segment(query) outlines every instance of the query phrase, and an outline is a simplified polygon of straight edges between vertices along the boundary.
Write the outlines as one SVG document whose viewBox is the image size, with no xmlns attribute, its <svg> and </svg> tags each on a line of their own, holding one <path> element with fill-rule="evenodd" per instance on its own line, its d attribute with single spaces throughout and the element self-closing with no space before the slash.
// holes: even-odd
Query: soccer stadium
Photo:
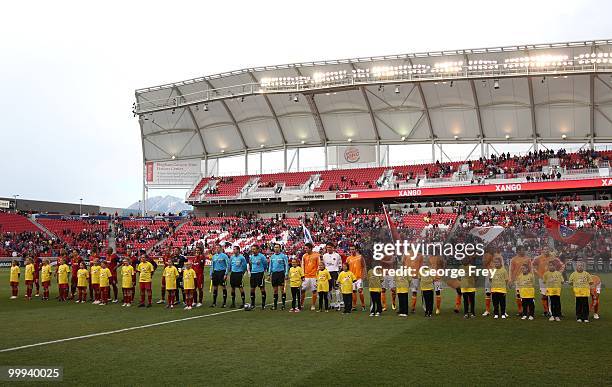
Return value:
<svg viewBox="0 0 612 387">
<path fill-rule="evenodd" d="M 133 106 L 125 106 L 142 145 L 142 196 L 136 209 L 29 200 L 16 195 L 0 198 L 0 320 L 5 330 L 0 343 L 0 380 L 9 385 L 38 381 L 78 385 L 409 385 L 486 385 L 514 383 L 532 385 L 610 385 L 606 365 L 612 344 L 612 296 L 607 284 L 612 283 L 612 40 L 588 40 L 423 52 L 250 67 L 135 90 Z M 173 213 L 147 209 L 150 191 L 178 189 L 192 210 Z"/>
</svg>

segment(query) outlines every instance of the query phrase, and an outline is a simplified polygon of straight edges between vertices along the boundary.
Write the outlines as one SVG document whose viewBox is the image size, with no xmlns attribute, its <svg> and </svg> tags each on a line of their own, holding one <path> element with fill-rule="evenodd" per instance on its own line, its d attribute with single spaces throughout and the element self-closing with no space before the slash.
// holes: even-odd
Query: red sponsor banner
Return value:
<svg viewBox="0 0 612 387">
<path fill-rule="evenodd" d="M 550 181 L 503 184 L 471 185 L 451 187 L 418 188 L 399 190 L 384 190 L 362 191 L 343 193 L 336 194 L 337 199 L 360 199 L 383 198 L 410 197 L 435 196 L 458 195 L 486 193 L 496 193 L 536 191 L 573 189 L 586 188 L 612 187 L 612 178 L 599 178 L 595 179 L 573 180 Z"/>
<path fill-rule="evenodd" d="M 153 162 L 147 162 L 146 165 L 146 181 L 149 182 L 153 182 Z"/>
</svg>

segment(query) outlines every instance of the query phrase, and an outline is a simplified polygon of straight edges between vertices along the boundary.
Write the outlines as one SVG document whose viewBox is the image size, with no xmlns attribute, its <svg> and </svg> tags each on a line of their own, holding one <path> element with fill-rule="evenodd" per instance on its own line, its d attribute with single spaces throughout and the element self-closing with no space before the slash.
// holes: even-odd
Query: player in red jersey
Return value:
<svg viewBox="0 0 612 387">
<path fill-rule="evenodd" d="M 108 247 L 107 252 L 106 259 L 107 267 L 111 272 L 111 276 L 109 279 L 109 283 L 113 290 L 114 299 L 112 300 L 113 304 L 118 302 L 118 298 L 117 275 L 117 267 L 119 263 L 119 257 L 114 251 L 112 247 Z"/>
<path fill-rule="evenodd" d="M 42 260 L 40 257 L 36 257 L 33 259 L 34 269 L 34 284 L 36 288 L 36 292 L 35 296 L 39 298 L 40 282 L 40 272 L 42 265 Z"/>
<path fill-rule="evenodd" d="M 132 289 L 131 294 L 132 300 L 135 295 L 136 279 L 136 271 L 139 260 L 137 254 L 130 249 L 126 249 L 126 256 L 134 270 L 134 274 L 132 276 Z"/>
<path fill-rule="evenodd" d="M 73 300 L 77 290 L 77 283 L 79 280 L 77 274 L 79 270 L 79 266 L 83 259 L 79 255 L 75 249 L 70 252 L 70 300 Z"/>
<path fill-rule="evenodd" d="M 195 248 L 195 255 L 190 261 L 192 264 L 192 268 L 196 273 L 196 280 L 195 282 L 196 290 L 194 293 L 194 303 L 196 307 L 201 307 L 203 303 L 203 296 L 204 274 L 205 256 L 203 252 L 203 248 L 199 245 Z"/>
</svg>

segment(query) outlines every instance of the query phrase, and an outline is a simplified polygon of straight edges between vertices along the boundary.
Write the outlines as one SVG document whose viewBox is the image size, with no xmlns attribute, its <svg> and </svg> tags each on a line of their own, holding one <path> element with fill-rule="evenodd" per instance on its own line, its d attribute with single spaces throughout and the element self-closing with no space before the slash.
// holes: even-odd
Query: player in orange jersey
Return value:
<svg viewBox="0 0 612 387">
<path fill-rule="evenodd" d="M 361 302 L 362 307 L 362 311 L 366 311 L 363 290 L 363 280 L 365 277 L 365 261 L 362 255 L 358 253 L 356 246 L 349 246 L 349 254 L 346 259 L 347 265 L 348 263 L 349 271 L 353 273 L 357 279 L 353 284 L 352 305 L 352 310 L 356 310 L 357 302 L 357 293 L 359 293 L 359 297 Z"/>
<path fill-rule="evenodd" d="M 419 253 L 413 260 L 413 255 L 405 255 L 403 258 L 403 265 L 408 268 L 412 269 L 411 294 L 411 305 L 410 307 L 411 313 L 415 313 L 417 298 L 419 287 L 419 281 L 418 277 L 419 273 L 419 269 L 423 266 L 424 257 Z"/>
<path fill-rule="evenodd" d="M 556 270 L 562 273 L 564 270 L 564 265 L 550 250 L 545 248 L 542 252 L 542 254 L 536 257 L 532 262 L 534 274 L 536 275 L 538 279 L 541 296 L 541 301 L 543 308 L 545 316 L 549 318 L 550 314 L 548 298 L 546 288 L 543 278 L 544 274 L 548 271 L 549 263 L 552 262 L 555 264 Z"/>
<path fill-rule="evenodd" d="M 599 301 L 601 290 L 601 281 L 600 277 L 594 275 L 592 276 L 593 284 L 591 291 L 591 303 L 590 307 L 593 312 L 593 317 L 596 321 L 600 318 L 599 313 Z"/>
<path fill-rule="evenodd" d="M 439 276 L 435 276 L 433 284 L 434 284 L 435 298 L 435 313 L 440 315 L 441 299 L 441 282 L 442 278 Z M 433 255 L 427 258 L 426 262 L 430 269 L 445 269 L 445 262 L 443 258 L 439 256 Z"/>
<path fill-rule="evenodd" d="M 302 286 L 301 303 L 300 301 L 301 310 L 304 306 L 305 295 L 307 291 L 312 291 L 312 301 L 311 310 L 315 310 L 315 308 L 317 297 L 317 273 L 319 269 L 320 257 L 319 253 L 313 251 L 313 245 L 310 243 L 305 243 L 305 252 L 302 257 L 301 266 L 305 277 Z"/>
</svg>

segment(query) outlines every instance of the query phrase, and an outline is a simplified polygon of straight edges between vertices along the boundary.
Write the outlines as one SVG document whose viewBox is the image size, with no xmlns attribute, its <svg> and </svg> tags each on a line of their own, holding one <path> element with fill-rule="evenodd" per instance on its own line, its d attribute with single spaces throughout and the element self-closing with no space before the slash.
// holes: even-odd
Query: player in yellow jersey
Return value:
<svg viewBox="0 0 612 387">
<path fill-rule="evenodd" d="M 557 264 L 551 260 L 547 263 L 549 268 L 547 272 L 543 273 L 542 278 L 542 283 L 546 290 L 546 295 L 550 300 L 550 314 L 549 321 L 561 321 L 561 289 L 563 282 L 563 277 L 560 271 L 557 270 Z"/>
<path fill-rule="evenodd" d="M 89 280 L 89 271 L 87 270 L 83 261 L 79 262 L 79 268 L 77 271 L 77 279 L 75 284 L 78 295 L 78 299 L 77 299 L 76 303 L 86 303 L 87 299 L 87 291 Z"/>
<path fill-rule="evenodd" d="M 505 319 L 507 318 L 506 309 L 506 298 L 507 288 L 509 281 L 509 275 L 507 271 L 503 266 L 503 257 L 495 257 L 493 260 L 495 271 L 490 277 L 489 283 L 493 304 L 494 312 L 493 310 L 494 319 L 500 318 Z"/>
<path fill-rule="evenodd" d="M 302 267 L 298 265 L 298 261 L 295 257 L 291 262 L 291 267 L 289 270 L 289 284 L 291 289 L 292 301 L 292 307 L 289 312 L 300 312 L 300 291 L 302 284 L 304 280 L 304 273 Z"/>
<path fill-rule="evenodd" d="M 463 261 L 462 268 L 464 270 L 464 274 L 461 278 L 460 284 L 463 301 L 464 318 L 468 318 L 475 317 L 475 305 L 476 283 L 476 277 L 474 274 L 470 274 L 470 268 L 473 264 L 473 257 L 465 257 Z"/>
<path fill-rule="evenodd" d="M 434 291 L 434 283 L 435 277 L 430 274 L 431 267 L 427 270 L 423 269 L 424 273 L 420 270 L 418 274 L 418 280 L 421 292 L 422 298 L 425 308 L 425 317 L 431 318 L 433 313 Z"/>
<path fill-rule="evenodd" d="M 358 253 L 356 246 L 349 246 L 349 254 L 346 259 L 349 266 L 349 270 L 354 274 L 357 279 L 353 285 L 352 305 L 352 309 L 356 311 L 357 301 L 357 293 L 359 293 L 359 297 L 361 302 L 362 311 L 365 311 L 365 301 L 363 291 L 363 282 L 365 275 L 365 261 L 362 255 Z"/>
<path fill-rule="evenodd" d="M 179 273 L 177 269 L 174 265 L 172 260 L 169 260 L 162 274 L 165 279 L 165 284 L 168 296 L 166 308 L 173 309 L 177 292 L 177 280 Z"/>
<path fill-rule="evenodd" d="M 133 278 L 135 271 L 128 258 L 124 258 L 121 266 L 119 270 L 120 271 L 122 291 L 123 295 L 123 302 L 122 307 L 130 307 L 134 296 L 133 291 Z"/>
<path fill-rule="evenodd" d="M 34 265 L 32 259 L 28 257 L 25 262 L 25 272 L 26 298 L 27 300 L 31 300 L 32 296 L 34 277 Z"/>
<path fill-rule="evenodd" d="M 522 320 L 527 320 L 525 319 L 533 320 L 535 312 L 534 295 L 535 297 L 534 284 L 534 275 L 530 268 L 530 264 L 524 264 L 522 267 L 522 272 L 516 278 L 515 284 L 522 302 Z"/>
<path fill-rule="evenodd" d="M 184 297 L 186 305 L 184 309 L 187 310 L 191 310 L 193 306 L 196 281 L 196 271 L 192 268 L 192 264 L 189 260 L 185 263 L 185 267 L 182 272 L 183 280 L 183 288 L 185 292 L 185 297 Z"/>
<path fill-rule="evenodd" d="M 101 267 L 100 267 L 98 258 L 94 258 L 90 267 L 90 279 L 91 287 L 93 291 L 93 304 L 99 304 L 101 299 L 100 288 L 100 271 Z"/>
<path fill-rule="evenodd" d="M 11 299 L 16 299 L 18 295 L 19 280 L 20 272 L 19 262 L 17 260 L 13 260 L 12 265 L 10 271 L 10 277 L 9 281 L 11 288 L 12 294 L 10 298 Z"/>
<path fill-rule="evenodd" d="M 50 264 L 48 259 L 44 259 L 42 262 L 41 271 L 41 284 L 43 288 L 43 295 L 42 300 L 49 300 L 49 290 L 51 279 L 52 272 Z"/>
<path fill-rule="evenodd" d="M 579 323 L 583 322 L 588 323 L 589 321 L 589 296 L 591 287 L 594 283 L 591 274 L 590 274 L 584 270 L 584 261 L 576 261 L 576 269 L 570 276 L 568 282 L 572 285 L 576 301 L 576 318 Z"/>
<path fill-rule="evenodd" d="M 319 261 L 319 269 L 317 273 L 317 292 L 319 296 L 319 307 L 318 312 L 322 311 L 324 306 L 325 313 L 329 311 L 329 303 L 328 294 L 330 290 L 329 283 L 332 277 L 329 272 L 325 267 L 323 261 Z"/>
<path fill-rule="evenodd" d="M 139 280 L 140 294 L 140 302 L 139 307 L 145 307 L 145 297 L 148 301 L 147 307 L 152 307 L 152 292 L 151 285 L 154 268 L 151 262 L 148 261 L 145 254 L 140 256 L 140 263 L 138 264 L 136 269 L 139 274 Z"/>
<path fill-rule="evenodd" d="M 491 247 L 484 253 L 482 261 L 483 261 L 483 269 L 493 269 L 495 266 L 495 260 L 502 257 L 498 250 L 492 247 Z M 485 281 L 485 311 L 482 316 L 489 316 L 490 312 L 491 301 L 492 295 L 490 283 L 490 278 L 486 276 Z"/>
<path fill-rule="evenodd" d="M 103 259 L 100 263 L 99 281 L 101 301 L 99 305 L 105 305 L 108 303 L 110 295 L 110 286 L 112 275 L 112 273 L 108 266 L 107 262 Z"/>
<path fill-rule="evenodd" d="M 381 297 L 382 285 L 382 276 L 375 273 L 374 269 L 369 269 L 367 273 L 368 279 L 368 286 L 371 298 L 370 303 L 370 312 L 369 316 L 372 317 L 376 316 L 376 317 L 380 316 L 383 310 L 382 307 Z"/>
<path fill-rule="evenodd" d="M 531 271 L 531 258 L 526 255 L 523 247 L 518 245 L 517 250 L 517 255 L 510 260 L 510 281 L 513 285 L 515 283 L 517 278 L 521 273 L 523 266 L 527 264 Z M 522 303 L 518 288 L 516 289 L 515 298 L 518 310 L 518 315 L 522 316 L 523 312 L 522 307 Z"/>
<path fill-rule="evenodd" d="M 56 273 L 58 282 L 59 294 L 59 301 L 67 301 L 68 297 L 69 278 L 70 268 L 66 263 L 65 259 L 60 257 L 58 260 L 58 268 Z"/>
<path fill-rule="evenodd" d="M 407 317 L 409 310 L 409 300 L 408 302 L 409 295 L 411 278 L 408 273 L 403 267 L 396 270 L 395 275 L 395 282 L 398 299 L 398 317 Z"/>
<path fill-rule="evenodd" d="M 593 312 L 593 317 L 596 321 L 600 318 L 599 313 L 599 302 L 601 291 L 601 280 L 599 276 L 594 275 L 592 276 L 593 284 L 591 291 L 591 303 L 590 308 Z"/>
<path fill-rule="evenodd" d="M 352 305 L 353 285 L 357 281 L 357 277 L 350 271 L 348 263 L 342 263 L 342 270 L 339 274 L 338 278 L 336 282 L 340 289 L 343 299 L 344 305 L 344 309 L 343 314 L 351 313 L 352 309 Z"/>
</svg>

